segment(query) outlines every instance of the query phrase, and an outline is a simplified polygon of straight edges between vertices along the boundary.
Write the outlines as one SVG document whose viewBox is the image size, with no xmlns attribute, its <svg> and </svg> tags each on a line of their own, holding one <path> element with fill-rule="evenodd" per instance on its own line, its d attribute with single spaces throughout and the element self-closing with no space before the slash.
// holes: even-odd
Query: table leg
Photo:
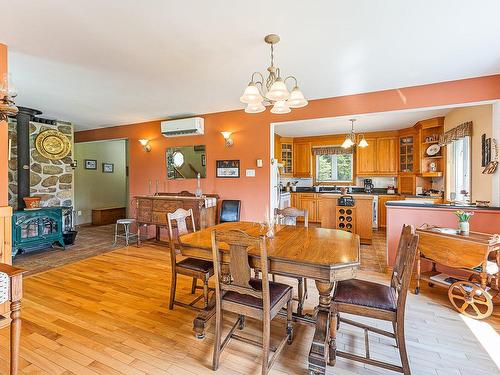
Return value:
<svg viewBox="0 0 500 375">
<path fill-rule="evenodd" d="M 333 282 L 324 282 L 316 281 L 316 286 L 319 292 L 319 303 L 316 323 L 316 327 L 308 359 L 309 361 L 309 374 L 325 374 L 330 349 L 330 325 L 331 313 L 330 309 L 331 299 L 331 294 L 334 284 Z"/>
<path fill-rule="evenodd" d="M 205 339 L 205 333 L 206 327 L 211 319 L 215 314 L 215 293 L 211 293 L 213 294 L 209 300 L 208 306 L 199 313 L 193 322 L 193 330 L 195 334 L 198 339 Z"/>
<path fill-rule="evenodd" d="M 11 325 L 10 329 L 11 333 L 10 352 L 10 375 L 17 375 L 18 371 L 19 345 L 20 341 L 21 327 L 21 318 L 20 320 L 21 312 L 21 301 L 15 301 L 11 303 Z"/>
</svg>

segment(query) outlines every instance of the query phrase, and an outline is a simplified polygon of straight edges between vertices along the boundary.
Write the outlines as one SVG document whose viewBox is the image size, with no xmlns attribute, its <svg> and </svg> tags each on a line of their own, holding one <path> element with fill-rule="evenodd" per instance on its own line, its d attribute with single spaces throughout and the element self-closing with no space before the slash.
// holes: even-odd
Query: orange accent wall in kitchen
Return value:
<svg viewBox="0 0 500 375">
<path fill-rule="evenodd" d="M 8 142 L 8 138 L 7 123 L 1 120 L 0 125 L 0 206 L 6 206 L 8 202 L 8 178 L 7 174 L 8 168 L 8 160 L 7 154 Z M 7 46 L 0 43 L 0 80 L 7 72 Z"/>
<path fill-rule="evenodd" d="M 270 123 L 276 122 L 410 109 L 500 99 L 500 75 L 489 76 L 432 84 L 310 101 L 309 105 L 285 115 L 272 115 L 268 111 L 258 114 L 247 114 L 241 110 L 201 115 L 205 120 L 205 135 L 193 137 L 165 138 L 160 134 L 160 121 L 156 121 L 76 132 L 75 141 L 80 142 L 120 138 L 127 138 L 129 142 L 129 186 L 130 196 L 148 193 L 148 180 L 152 179 L 154 188 L 156 178 L 160 181 L 160 191 L 164 187 L 170 192 L 185 190 L 195 191 L 196 180 L 166 181 L 166 172 L 165 151 L 167 147 L 183 145 L 205 144 L 207 157 L 207 178 L 202 181 L 203 192 L 219 194 L 222 199 L 242 199 L 242 220 L 262 221 L 269 203 L 270 149 Z M 215 179 L 215 161 L 219 159 L 239 159 L 241 163 L 241 177 L 237 179 Z M 221 131 L 233 131 L 234 145 L 226 149 Z M 146 153 L 137 140 L 144 138 L 151 139 L 152 152 Z M 245 169 L 256 169 L 256 177 L 245 177 Z M 261 168 L 257 168 L 256 159 L 263 159 L 265 165 Z"/>
</svg>

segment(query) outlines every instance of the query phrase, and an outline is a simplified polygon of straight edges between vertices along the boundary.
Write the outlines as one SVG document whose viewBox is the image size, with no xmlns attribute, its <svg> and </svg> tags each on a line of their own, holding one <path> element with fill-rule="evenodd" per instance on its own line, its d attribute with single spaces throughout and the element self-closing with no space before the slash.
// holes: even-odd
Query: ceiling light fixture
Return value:
<svg viewBox="0 0 500 375">
<path fill-rule="evenodd" d="M 15 104 L 14 99 L 17 95 L 17 91 L 15 89 L 11 79 L 11 75 L 5 74 L 0 79 L 0 121 L 7 121 L 7 117 L 10 115 L 15 115 L 18 113 L 18 109 Z"/>
<path fill-rule="evenodd" d="M 240 99 L 242 103 L 246 104 L 245 113 L 259 113 L 265 111 L 265 104 L 272 104 L 271 113 L 278 114 L 290 113 L 290 108 L 300 108 L 306 106 L 308 103 L 298 86 L 297 79 L 293 76 L 289 76 L 284 79 L 281 78 L 280 72 L 280 68 L 274 66 L 274 45 L 280 41 L 280 37 L 275 34 L 271 34 L 264 37 L 265 42 L 269 44 L 271 49 L 271 65 L 267 68 L 268 76 L 264 81 L 264 76 L 259 72 L 254 72 L 249 83 Z M 292 91 L 290 93 L 286 85 L 287 80 L 293 80 L 294 84 Z"/>
<path fill-rule="evenodd" d="M 346 149 L 351 147 L 355 145 L 356 144 L 356 140 L 357 138 L 354 132 L 354 125 L 355 119 L 350 119 L 351 123 L 351 130 L 350 134 L 347 135 L 346 138 L 342 144 L 341 147 Z M 369 145 L 364 136 L 364 134 L 360 134 L 360 138 L 361 138 L 357 146 L 361 148 L 367 147 Z"/>
</svg>

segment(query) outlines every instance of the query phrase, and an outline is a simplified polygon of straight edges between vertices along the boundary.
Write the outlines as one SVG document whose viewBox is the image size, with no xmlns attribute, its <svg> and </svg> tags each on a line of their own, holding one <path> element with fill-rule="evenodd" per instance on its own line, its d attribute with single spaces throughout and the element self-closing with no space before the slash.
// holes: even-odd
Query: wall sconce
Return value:
<svg viewBox="0 0 500 375">
<path fill-rule="evenodd" d="M 140 139 L 139 141 L 141 145 L 142 145 L 145 152 L 150 152 L 151 150 L 152 149 L 148 139 Z"/>
<path fill-rule="evenodd" d="M 233 132 L 228 131 L 225 131 L 221 132 L 225 140 L 225 146 L 228 147 L 232 146 L 234 143 L 234 141 L 230 138 L 232 133 Z"/>
</svg>

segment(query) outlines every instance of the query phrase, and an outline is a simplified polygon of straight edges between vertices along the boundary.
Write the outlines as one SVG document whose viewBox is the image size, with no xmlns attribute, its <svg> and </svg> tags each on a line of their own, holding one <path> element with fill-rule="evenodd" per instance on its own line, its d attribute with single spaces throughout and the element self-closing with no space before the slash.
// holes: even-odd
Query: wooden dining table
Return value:
<svg viewBox="0 0 500 375">
<path fill-rule="evenodd" d="M 336 343 L 334 338 L 337 324 L 337 315 L 330 312 L 330 305 L 332 298 L 332 291 L 336 282 L 354 278 L 360 263 L 360 240 L 358 235 L 339 230 L 322 228 L 275 225 L 273 229 L 273 235 L 268 237 L 268 268 L 270 273 L 277 273 L 295 278 L 302 277 L 314 280 L 319 293 L 319 301 L 314 320 L 315 331 L 309 354 L 309 370 L 311 374 L 325 374 L 327 364 L 333 366 L 335 362 Z M 192 233 L 180 236 L 180 250 L 182 255 L 199 259 L 212 260 L 211 235 L 212 230 L 241 230 L 253 236 L 264 235 L 268 233 L 268 228 L 258 223 L 248 222 L 233 222 L 220 224 Z M 206 325 L 215 312 L 215 303 L 213 297 L 208 307 L 195 318 L 193 324 L 193 329 L 198 338 L 204 338 Z M 260 269 L 260 257 L 257 249 L 249 249 L 249 263 L 252 268 Z M 227 261 L 227 254 L 222 253 L 222 262 Z M 224 243 L 220 248 L 224 251 Z"/>
</svg>

